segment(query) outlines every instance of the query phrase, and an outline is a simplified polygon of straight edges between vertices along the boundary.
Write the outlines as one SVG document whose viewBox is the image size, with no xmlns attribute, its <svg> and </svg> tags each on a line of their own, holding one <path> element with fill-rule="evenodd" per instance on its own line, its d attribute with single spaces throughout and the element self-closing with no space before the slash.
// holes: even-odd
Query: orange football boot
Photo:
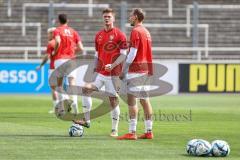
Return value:
<svg viewBox="0 0 240 160">
<path fill-rule="evenodd" d="M 152 132 L 148 132 L 146 133 L 145 133 L 139 136 L 138 138 L 141 139 L 153 139 L 153 137 L 154 137 Z"/>
<path fill-rule="evenodd" d="M 136 133 L 129 133 L 125 134 L 116 138 L 119 140 L 137 140 L 137 136 Z"/>
</svg>

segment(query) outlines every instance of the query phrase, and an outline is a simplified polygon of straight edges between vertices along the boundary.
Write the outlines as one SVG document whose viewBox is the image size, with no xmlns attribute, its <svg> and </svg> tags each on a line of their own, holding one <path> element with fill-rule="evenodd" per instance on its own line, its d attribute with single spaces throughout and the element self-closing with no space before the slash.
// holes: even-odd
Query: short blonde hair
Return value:
<svg viewBox="0 0 240 160">
<path fill-rule="evenodd" d="M 51 33 L 57 28 L 54 27 L 50 27 L 52 28 L 48 28 L 47 33 Z"/>
<path fill-rule="evenodd" d="M 102 12 L 102 14 L 107 13 L 112 13 L 114 17 L 115 15 L 115 11 L 111 8 L 105 8 Z"/>
</svg>

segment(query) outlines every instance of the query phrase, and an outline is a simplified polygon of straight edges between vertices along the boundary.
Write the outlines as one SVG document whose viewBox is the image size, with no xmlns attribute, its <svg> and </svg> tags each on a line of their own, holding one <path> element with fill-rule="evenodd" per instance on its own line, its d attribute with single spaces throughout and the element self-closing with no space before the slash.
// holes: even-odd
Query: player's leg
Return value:
<svg viewBox="0 0 240 160">
<path fill-rule="evenodd" d="M 129 133 L 125 134 L 126 135 L 120 136 L 117 138 L 120 140 L 136 140 L 137 138 L 136 133 L 137 121 L 138 109 L 136 101 L 136 97 L 134 95 L 128 94 L 128 101 L 129 117 Z"/>
<path fill-rule="evenodd" d="M 63 86 L 64 76 L 59 73 L 57 73 L 57 85 L 59 92 L 57 92 L 57 98 L 59 102 L 64 100 L 65 99 L 69 98 L 68 97 L 64 90 Z M 59 59 L 58 61 L 57 59 L 54 63 L 55 68 L 57 71 L 57 68 L 64 64 L 64 63 L 69 60 L 66 59 Z"/>
<path fill-rule="evenodd" d="M 140 139 L 152 139 L 153 137 L 152 128 L 153 124 L 152 117 L 153 113 L 151 104 L 149 98 L 144 98 L 140 99 L 140 102 L 143 108 L 144 112 L 144 116 L 145 132 L 143 135 L 139 136 Z"/>
<path fill-rule="evenodd" d="M 58 103 L 59 102 L 58 99 L 57 95 L 57 91 L 55 89 L 57 88 L 53 85 L 50 86 L 51 90 L 52 99 L 53 103 L 53 106 L 51 110 L 49 110 L 49 113 L 54 113 L 55 109 L 55 107 Z M 55 69 L 50 69 L 48 75 L 48 77 L 49 79 L 52 74 L 54 70 Z"/>
<path fill-rule="evenodd" d="M 62 91 L 58 92 L 57 97 L 58 100 L 60 101 L 64 100 L 65 96 L 65 93 L 62 92 L 64 92 L 63 85 L 63 77 L 57 77 L 57 87 L 60 88 L 58 89 Z"/>
<path fill-rule="evenodd" d="M 119 122 L 120 110 L 119 104 L 118 97 L 109 97 L 110 104 L 111 110 L 111 115 L 110 113 L 112 122 L 112 128 L 110 136 L 115 137 L 119 136 L 118 135 L 118 126 Z"/>
<path fill-rule="evenodd" d="M 78 96 L 76 95 L 69 95 L 69 98 L 73 101 L 72 106 L 73 112 L 74 114 L 78 114 Z M 69 86 L 75 86 L 76 85 L 75 76 L 76 75 L 69 75 L 68 78 Z"/>
<path fill-rule="evenodd" d="M 83 111 L 85 114 L 84 116 L 85 118 L 84 120 L 80 119 L 81 120 L 73 120 L 74 123 L 81 125 L 88 128 L 90 127 L 90 112 L 92 104 L 92 102 L 91 97 L 85 96 L 83 96 Z M 86 83 L 83 88 L 83 93 L 87 95 L 87 94 L 91 94 L 93 91 L 97 91 L 100 90 L 104 83 L 103 82 L 100 76 L 99 75 L 95 78 L 97 79 L 92 83 Z M 85 113 L 84 109 L 84 106 L 86 106 L 87 112 Z"/>
<path fill-rule="evenodd" d="M 127 74 L 126 79 L 127 79 L 126 84 L 127 82 L 127 94 L 128 100 L 129 118 L 129 133 L 126 134 L 120 137 L 117 138 L 120 140 L 125 140 L 123 139 L 129 140 L 133 140 L 137 139 L 136 132 L 137 125 L 137 121 L 138 109 L 136 99 L 139 98 L 139 94 L 141 90 L 136 86 L 140 86 L 138 85 L 143 83 L 141 82 L 145 80 L 141 78 L 137 79 L 135 78 L 140 77 L 144 74 L 132 73 L 131 74 Z M 135 91 L 130 90 L 130 88 L 135 88 Z"/>
<path fill-rule="evenodd" d="M 141 87 L 141 93 L 143 93 L 139 95 L 140 102 L 143 108 L 144 112 L 144 118 L 145 130 L 144 134 L 138 137 L 138 138 L 143 139 L 152 139 L 153 137 L 152 129 L 153 123 L 152 118 L 153 112 L 151 104 L 149 98 L 148 93 L 150 89 L 149 85 L 151 84 L 148 76 L 145 76 L 141 79 L 143 79 L 143 83 L 140 84 L 144 85 Z"/>
<path fill-rule="evenodd" d="M 117 93 L 115 85 L 114 85 L 116 77 L 103 76 L 104 86 L 105 84 L 105 90 L 107 94 L 109 97 L 110 104 L 111 110 L 111 114 L 110 112 L 112 124 L 112 129 L 110 135 L 110 136 L 115 137 L 119 136 L 118 135 L 118 128 L 120 112 L 119 102 Z"/>
<path fill-rule="evenodd" d="M 129 126 L 129 133 L 136 133 L 137 121 L 138 109 L 137 105 L 136 98 L 134 95 L 128 94 L 128 101 L 129 117 L 130 121 Z"/>
<path fill-rule="evenodd" d="M 55 86 L 51 86 L 51 90 L 53 105 L 53 107 L 50 111 L 49 109 L 49 113 L 54 113 L 55 107 L 58 103 L 59 102 L 57 96 L 57 91 L 55 90 Z"/>
<path fill-rule="evenodd" d="M 92 105 L 92 98 L 87 96 L 82 96 L 82 103 L 83 111 L 85 120 L 89 125 L 90 123 L 90 113 Z"/>
</svg>

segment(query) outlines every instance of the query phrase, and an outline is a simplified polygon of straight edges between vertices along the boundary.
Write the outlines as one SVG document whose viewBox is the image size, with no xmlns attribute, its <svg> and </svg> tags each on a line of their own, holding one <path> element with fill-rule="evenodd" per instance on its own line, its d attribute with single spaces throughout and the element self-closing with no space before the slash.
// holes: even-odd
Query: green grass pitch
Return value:
<svg viewBox="0 0 240 160">
<path fill-rule="evenodd" d="M 38 95 L 34 96 L 30 95 L 0 95 L 0 160 L 33 160 L 37 159 L 46 160 L 52 160 L 56 159 L 61 160 L 75 160 L 79 159 L 108 160 L 124 159 L 149 160 L 153 159 L 160 160 L 170 159 L 173 160 L 195 160 L 199 159 L 203 160 L 204 158 L 191 157 L 186 154 L 185 147 L 188 140 L 195 138 L 202 138 L 211 141 L 217 139 L 221 139 L 225 140 L 230 144 L 231 150 L 230 156 L 226 158 L 205 158 L 207 159 L 224 159 L 235 160 L 240 159 L 240 99 L 239 95 L 223 94 L 192 95 L 164 96 L 151 99 L 156 115 L 154 125 L 154 133 L 155 137 L 153 140 L 119 141 L 109 137 L 111 123 L 109 114 L 103 116 L 93 120 L 90 129 L 85 129 L 85 135 L 81 138 L 68 136 L 68 129 L 71 123 L 57 119 L 53 114 L 47 114 L 52 105 L 50 96 L 46 95 Z M 126 116 L 127 108 L 126 104 L 121 101 L 121 119 L 119 129 L 120 135 L 127 132 L 128 125 Z M 143 133 L 143 122 L 140 117 L 138 125 L 138 134 Z M 94 101 L 94 107 L 98 101 Z M 144 112 L 141 109 L 140 113 Z"/>
</svg>

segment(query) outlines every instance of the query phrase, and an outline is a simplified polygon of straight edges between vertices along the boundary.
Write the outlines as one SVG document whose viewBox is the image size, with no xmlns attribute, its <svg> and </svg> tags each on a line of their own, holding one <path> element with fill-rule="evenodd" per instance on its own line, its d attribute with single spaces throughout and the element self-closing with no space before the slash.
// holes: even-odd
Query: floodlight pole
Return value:
<svg viewBox="0 0 240 160">
<path fill-rule="evenodd" d="M 192 36 L 193 34 L 192 41 L 192 47 L 198 47 L 199 39 L 199 33 L 198 29 L 199 19 L 199 12 L 198 3 L 195 1 L 194 0 L 193 7 L 194 5 L 193 12 L 193 32 Z M 197 59 L 200 60 L 201 58 L 201 53 L 199 50 L 197 53 Z M 195 54 L 194 52 L 193 55 L 193 59 L 195 55 Z"/>
<path fill-rule="evenodd" d="M 173 16 L 173 4 L 172 0 L 168 0 L 168 16 L 171 17 Z"/>
<path fill-rule="evenodd" d="M 126 25 L 125 27 L 127 16 L 127 2 L 126 1 L 122 1 L 121 4 L 121 21 L 120 19 L 121 24 L 121 28 L 122 32 L 126 33 Z"/>
<path fill-rule="evenodd" d="M 8 7 L 8 11 L 7 14 L 8 12 L 8 17 L 11 17 L 12 15 L 11 1 L 12 0 L 8 0 L 8 4 L 7 2 Z"/>
<path fill-rule="evenodd" d="M 53 22 L 54 18 L 54 6 L 53 8 L 54 2 L 52 1 L 49 2 L 48 15 L 48 27 L 50 28 L 54 26 Z"/>
</svg>

